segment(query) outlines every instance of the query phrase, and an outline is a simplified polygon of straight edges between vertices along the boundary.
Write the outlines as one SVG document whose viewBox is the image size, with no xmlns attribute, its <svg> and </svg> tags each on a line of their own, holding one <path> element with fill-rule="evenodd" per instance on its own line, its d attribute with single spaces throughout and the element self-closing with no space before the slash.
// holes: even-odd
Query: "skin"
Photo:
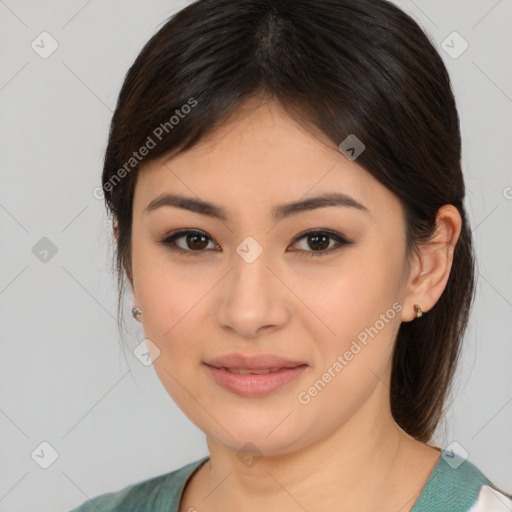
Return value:
<svg viewBox="0 0 512 512">
<path fill-rule="evenodd" d="M 389 393 L 392 350 L 400 322 L 414 321 L 416 302 L 428 313 L 445 289 L 461 224 L 459 213 L 451 204 L 439 209 L 435 238 L 411 256 L 407 257 L 403 208 L 397 198 L 359 165 L 348 160 L 327 137 L 297 124 L 277 104 L 251 99 L 208 137 L 187 152 L 151 161 L 140 170 L 134 195 L 131 280 L 135 306 L 141 307 L 144 332 L 159 350 L 151 349 L 154 368 L 168 393 L 193 423 L 205 432 L 211 458 L 188 481 L 179 510 L 218 511 L 305 510 L 410 511 L 440 455 L 440 449 L 415 441 L 395 423 L 390 412 Z M 270 395 L 254 398 L 241 397 L 218 386 L 202 362 L 234 351 L 246 354 L 272 353 L 310 365 L 297 379 Z M 350 347 L 353 340 L 397 302 L 403 307 L 308 404 L 299 403 L 298 392 L 306 391 Z M 347 194 L 368 209 L 328 206 L 292 215 L 277 222 L 271 218 L 272 207 L 332 191 Z M 165 191 L 209 201 L 226 209 L 229 219 L 221 220 L 167 205 L 147 212 L 146 206 Z M 207 233 L 207 247 L 189 256 L 176 253 L 162 242 L 171 232 L 192 228 Z M 306 237 L 296 240 L 298 233 L 321 228 L 337 232 L 353 243 L 325 255 L 309 257 L 315 250 Z M 264 250 L 250 265 L 235 250 L 250 235 Z M 256 447 L 261 458 L 249 468 L 236 454 L 248 441 Z M 175 242 L 192 253 L 185 236 Z M 329 249 L 338 245 L 334 239 L 328 239 Z"/>
</svg>

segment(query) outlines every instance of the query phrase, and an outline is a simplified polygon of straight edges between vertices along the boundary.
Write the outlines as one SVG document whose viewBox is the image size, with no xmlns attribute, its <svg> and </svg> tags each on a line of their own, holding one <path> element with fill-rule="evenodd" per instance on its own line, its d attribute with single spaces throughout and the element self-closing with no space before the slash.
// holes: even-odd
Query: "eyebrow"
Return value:
<svg viewBox="0 0 512 512">
<path fill-rule="evenodd" d="M 370 211 L 366 207 L 351 197 L 345 194 L 331 192 L 333 193 L 325 193 L 318 196 L 302 200 L 282 204 L 274 207 L 272 211 L 273 219 L 277 221 L 290 216 L 303 212 L 325 207 L 345 207 L 354 208 L 366 212 Z M 152 200 L 144 210 L 147 214 L 148 213 L 164 206 L 181 208 L 190 211 L 225 221 L 229 220 L 229 216 L 225 208 L 203 200 L 170 193 L 165 193 Z"/>
</svg>

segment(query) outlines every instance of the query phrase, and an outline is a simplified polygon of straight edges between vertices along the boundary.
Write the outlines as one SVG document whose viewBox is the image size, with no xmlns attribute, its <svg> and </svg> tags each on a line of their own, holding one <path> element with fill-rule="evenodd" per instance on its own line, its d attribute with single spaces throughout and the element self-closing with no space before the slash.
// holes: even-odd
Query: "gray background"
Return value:
<svg viewBox="0 0 512 512">
<path fill-rule="evenodd" d="M 110 118 L 124 74 L 145 42 L 184 1 L 61 0 L 57 1 L 0 0 L 0 225 L 1 241 L 0 290 L 0 512 L 64 511 L 96 495 L 179 467 L 207 453 L 204 436 L 179 410 L 164 391 L 151 366 L 145 367 L 128 350 L 125 358 L 118 341 L 115 282 L 110 272 L 110 232 L 102 201 L 95 198 L 93 192 L 98 185 Z M 479 261 L 478 291 L 453 398 L 435 441 L 444 447 L 455 441 L 494 483 L 512 492 L 512 352 L 511 213 L 512 209 L 511 140 L 512 81 L 511 0 L 447 1 L 405 0 L 397 2 L 430 33 L 450 70 L 459 106 L 464 147 L 463 164 L 468 190 L 467 202 Z M 451 58 L 440 45 L 455 30 L 470 44 L 459 58 Z M 128 339 L 131 350 L 143 339 L 142 329 L 128 316 L 132 297 L 126 296 Z M 45 60 L 31 48 L 31 42 L 50 50 L 50 39 L 40 40 L 45 30 L 58 42 L 58 49 Z M 59 455 L 47 470 L 38 465 L 50 461 L 51 449 L 39 444 L 46 440 Z M 453 36 L 446 41 L 454 52 L 463 48 Z M 53 253 L 44 237 L 48 238 L 58 251 Z"/>
</svg>

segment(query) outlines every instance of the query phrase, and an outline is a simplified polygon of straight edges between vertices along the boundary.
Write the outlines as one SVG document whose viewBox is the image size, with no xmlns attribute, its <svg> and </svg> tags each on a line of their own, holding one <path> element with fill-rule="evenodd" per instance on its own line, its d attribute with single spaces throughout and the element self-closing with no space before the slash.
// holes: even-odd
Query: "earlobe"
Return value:
<svg viewBox="0 0 512 512">
<path fill-rule="evenodd" d="M 141 321 L 142 309 L 141 309 L 137 298 L 135 293 L 132 287 L 132 303 L 133 305 L 132 310 L 132 314 L 133 318 L 140 322 Z"/>
<path fill-rule="evenodd" d="M 452 266 L 454 250 L 462 229 L 462 219 L 457 209 L 452 205 L 444 205 L 439 210 L 436 217 L 436 224 L 433 236 L 430 240 L 421 245 L 418 249 L 417 263 L 413 266 L 409 286 L 409 291 L 403 302 L 402 321 L 411 321 L 425 314 L 436 304 L 446 287 Z"/>
<path fill-rule="evenodd" d="M 141 320 L 142 310 L 138 307 L 133 307 L 132 310 L 132 315 L 137 321 L 141 322 Z"/>
<path fill-rule="evenodd" d="M 416 314 L 416 318 L 421 318 L 423 314 L 423 311 L 420 305 L 415 303 L 413 307 Z"/>
</svg>

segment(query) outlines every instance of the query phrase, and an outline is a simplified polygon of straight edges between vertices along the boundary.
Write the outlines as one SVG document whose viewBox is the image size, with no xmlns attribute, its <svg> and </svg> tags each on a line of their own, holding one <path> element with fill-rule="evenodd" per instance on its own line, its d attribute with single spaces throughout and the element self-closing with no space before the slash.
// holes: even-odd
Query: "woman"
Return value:
<svg viewBox="0 0 512 512">
<path fill-rule="evenodd" d="M 105 198 L 114 222 L 120 295 L 128 281 L 134 297 L 133 316 L 142 323 L 153 365 L 166 390 L 184 412 L 206 435 L 210 455 L 179 469 L 86 502 L 76 511 L 180 511 L 333 510 L 394 512 L 511 510 L 512 501 L 466 459 L 428 443 L 441 416 L 458 355 L 473 294 L 473 257 L 470 230 L 465 213 L 458 116 L 448 74 L 439 55 L 417 24 L 394 5 L 383 0 L 199 0 L 173 16 L 145 46 L 126 76 L 112 122 L 103 173 Z"/>
</svg>

